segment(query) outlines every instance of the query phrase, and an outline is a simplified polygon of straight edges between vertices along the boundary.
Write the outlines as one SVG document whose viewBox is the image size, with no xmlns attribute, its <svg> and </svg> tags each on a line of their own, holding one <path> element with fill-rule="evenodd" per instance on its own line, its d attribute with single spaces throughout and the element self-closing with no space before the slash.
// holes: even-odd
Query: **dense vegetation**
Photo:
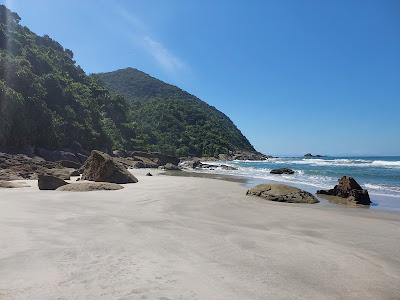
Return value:
<svg viewBox="0 0 400 300">
<path fill-rule="evenodd" d="M 129 149 L 156 150 L 181 155 L 193 154 L 200 155 L 210 155 L 225 153 L 229 150 L 254 150 L 248 141 L 225 115 L 196 98 L 177 88 L 164 83 L 133 69 L 109 73 L 107 77 L 115 80 L 106 80 L 106 75 L 89 76 L 74 62 L 72 51 L 63 47 L 46 35 L 42 37 L 35 34 L 26 27 L 19 24 L 20 17 L 0 4 L 0 149 L 20 149 L 29 146 L 57 149 L 67 148 L 72 144 L 78 142 L 86 149 Z M 97 78 L 106 82 L 123 96 L 110 92 Z M 127 73 L 134 77 L 121 78 Z"/>
<path fill-rule="evenodd" d="M 131 118 L 143 134 L 142 139 L 135 141 L 140 145 L 156 145 L 157 149 L 168 152 L 177 152 L 178 155 L 197 154 L 209 155 L 213 156 L 222 153 L 226 153 L 230 150 L 242 150 L 255 151 L 249 142 L 226 115 L 192 95 L 172 85 L 167 84 L 140 71 L 132 68 L 128 68 L 112 72 L 93 75 L 106 85 L 109 89 L 126 97 L 132 105 Z"/>
</svg>

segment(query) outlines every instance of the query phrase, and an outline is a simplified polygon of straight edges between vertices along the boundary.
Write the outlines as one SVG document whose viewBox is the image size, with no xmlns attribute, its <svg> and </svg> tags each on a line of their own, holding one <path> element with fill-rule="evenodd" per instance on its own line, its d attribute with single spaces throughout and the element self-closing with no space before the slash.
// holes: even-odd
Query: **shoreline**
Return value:
<svg viewBox="0 0 400 300">
<path fill-rule="evenodd" d="M 371 198 L 373 203 L 369 206 L 358 206 L 356 207 L 348 206 L 342 203 L 336 203 L 328 200 L 335 200 L 331 197 L 326 197 L 316 194 L 316 191 L 322 188 L 309 184 L 292 182 L 285 180 L 279 180 L 279 175 L 275 175 L 276 179 L 266 179 L 241 175 L 233 175 L 217 173 L 213 173 L 209 171 L 201 171 L 183 170 L 179 172 L 184 174 L 180 174 L 177 172 L 164 175 L 177 176 L 202 177 L 207 178 L 238 182 L 240 182 L 247 188 L 249 188 L 262 183 L 280 183 L 299 188 L 308 192 L 309 192 L 318 198 L 320 202 L 313 205 L 322 205 L 343 206 L 349 208 L 357 208 L 374 210 L 396 213 L 400 213 L 400 199 L 395 196 L 382 194 L 370 193 Z"/>
</svg>

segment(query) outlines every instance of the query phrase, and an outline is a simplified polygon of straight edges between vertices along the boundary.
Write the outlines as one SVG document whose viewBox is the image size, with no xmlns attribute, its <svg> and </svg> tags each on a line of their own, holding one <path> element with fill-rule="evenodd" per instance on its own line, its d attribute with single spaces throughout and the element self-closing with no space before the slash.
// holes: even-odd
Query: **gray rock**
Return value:
<svg viewBox="0 0 400 300">
<path fill-rule="evenodd" d="M 87 180 L 99 182 L 106 182 L 122 184 L 127 183 L 134 183 L 138 182 L 137 178 L 130 173 L 124 166 L 117 162 L 113 160 L 113 158 L 107 154 L 96 150 L 93 150 L 89 158 L 85 163 L 83 168 L 82 179 Z"/>
<path fill-rule="evenodd" d="M 38 175 L 38 186 L 40 190 L 55 190 L 60 187 L 69 184 L 60 178 L 48 175 Z"/>
<path fill-rule="evenodd" d="M 287 168 L 280 168 L 278 169 L 274 169 L 269 172 L 272 174 L 292 174 L 296 173 L 292 170 Z"/>
<path fill-rule="evenodd" d="M 77 183 L 73 183 L 66 185 L 62 186 L 56 190 L 59 191 L 63 191 L 78 192 L 93 191 L 106 190 L 104 191 L 118 190 L 123 189 L 123 186 L 122 186 L 118 184 L 106 182 L 81 182 Z"/>
<path fill-rule="evenodd" d="M 257 186 L 247 191 L 246 195 L 255 196 L 261 197 L 267 200 L 273 201 L 293 203 L 306 203 L 311 204 L 320 202 L 312 194 L 297 188 L 289 186 L 282 184 L 262 184 Z"/>
<path fill-rule="evenodd" d="M 220 169 L 221 168 L 224 170 L 238 170 L 238 169 L 232 166 L 226 165 L 222 164 L 224 165 L 220 165 Z"/>
<path fill-rule="evenodd" d="M 148 176 L 154 176 L 149 172 L 145 175 Z"/>
</svg>

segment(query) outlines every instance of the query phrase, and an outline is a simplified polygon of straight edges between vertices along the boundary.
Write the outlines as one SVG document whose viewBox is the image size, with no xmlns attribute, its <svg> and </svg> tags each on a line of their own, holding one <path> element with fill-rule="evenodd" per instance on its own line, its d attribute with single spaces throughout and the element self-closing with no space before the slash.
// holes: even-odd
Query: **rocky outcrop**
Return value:
<svg viewBox="0 0 400 300">
<path fill-rule="evenodd" d="M 296 173 L 292 170 L 288 168 L 281 168 L 277 169 L 274 169 L 270 171 L 270 174 L 292 174 Z"/>
<path fill-rule="evenodd" d="M 272 158 L 272 156 L 263 154 L 259 152 L 239 151 L 237 152 L 235 152 L 229 155 L 227 160 L 248 160 L 252 161 L 259 160 L 267 160 L 268 158 Z"/>
<path fill-rule="evenodd" d="M 46 161 L 43 158 L 35 156 L 31 157 L 23 154 L 14 154 L 0 153 L 0 180 L 9 180 L 32 179 L 37 179 L 37 174 L 46 174 L 55 176 L 65 180 L 69 179 L 70 173 L 73 169 L 65 168 L 59 163 Z"/>
<path fill-rule="evenodd" d="M 129 183 L 134 183 L 138 182 L 137 178 L 130 173 L 124 166 L 114 160 L 112 157 L 105 153 L 93 149 L 90 156 L 85 163 L 83 167 L 82 179 L 87 180 L 99 182 L 107 182 L 120 184 Z"/>
<path fill-rule="evenodd" d="M 273 201 L 293 203 L 306 203 L 311 204 L 320 202 L 313 195 L 307 192 L 294 187 L 289 186 L 282 184 L 261 184 L 247 191 L 246 195 L 255 196 L 261 197 L 267 200 Z"/>
<path fill-rule="evenodd" d="M 63 191 L 78 192 L 93 191 L 106 190 L 104 191 L 119 190 L 124 188 L 120 185 L 115 183 L 103 182 L 80 182 L 78 183 L 73 183 L 66 185 L 63 186 L 57 189 L 57 191 Z"/>
<path fill-rule="evenodd" d="M 66 168 L 80 169 L 79 168 L 83 165 L 80 163 L 78 163 L 74 161 L 62 160 L 57 162 L 59 163 L 59 164 Z"/>
<path fill-rule="evenodd" d="M 200 158 L 194 157 L 193 158 L 186 160 L 182 161 L 179 165 L 180 167 L 190 169 L 195 169 L 201 166 L 202 164 Z"/>
<path fill-rule="evenodd" d="M 347 176 L 343 176 L 343 177 L 339 179 L 338 185 L 336 185 L 333 189 L 327 190 L 317 190 L 317 194 L 325 195 L 334 196 L 345 198 L 347 202 L 352 203 L 364 205 L 370 205 L 371 203 L 369 195 L 367 190 L 363 189 L 352 177 Z"/>
<path fill-rule="evenodd" d="M 55 190 L 60 187 L 69 184 L 60 178 L 48 175 L 39 175 L 38 178 L 38 186 L 40 190 Z"/>
<path fill-rule="evenodd" d="M 235 167 L 231 166 L 222 164 L 223 165 L 218 166 L 222 169 L 225 170 L 239 170 Z"/>
</svg>

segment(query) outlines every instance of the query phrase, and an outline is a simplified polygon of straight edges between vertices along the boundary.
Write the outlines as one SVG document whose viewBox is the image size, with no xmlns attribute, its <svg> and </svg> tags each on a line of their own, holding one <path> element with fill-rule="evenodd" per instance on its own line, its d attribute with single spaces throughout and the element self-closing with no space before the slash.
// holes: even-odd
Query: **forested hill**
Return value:
<svg viewBox="0 0 400 300">
<path fill-rule="evenodd" d="M 79 144 L 86 150 L 97 149 L 109 150 L 116 149 L 161 151 L 166 153 L 180 155 L 214 155 L 236 150 L 254 150 L 252 146 L 231 121 L 221 112 L 176 87 L 171 86 L 133 69 L 128 69 L 124 72 L 136 76 L 132 78 L 122 79 L 123 71 L 109 73 L 120 75 L 119 84 L 123 83 L 129 93 L 116 86 L 112 89 L 123 95 L 109 91 L 97 78 L 100 78 L 110 86 L 114 84 L 102 75 L 88 76 L 74 61 L 73 52 L 47 36 L 39 36 L 20 24 L 20 17 L 0 4 L 0 151 L 18 150 L 39 147 L 51 149 L 60 149 Z"/>
<path fill-rule="evenodd" d="M 132 112 L 134 118 L 140 125 L 143 131 L 149 134 L 158 141 L 163 141 L 179 150 L 177 154 L 184 155 L 188 153 L 201 153 L 205 155 L 213 155 L 238 150 L 255 151 L 247 139 L 226 115 L 194 96 L 173 85 L 168 84 L 150 76 L 145 73 L 133 68 L 128 68 L 120 70 L 92 75 L 102 82 L 111 90 L 127 98 L 132 104 L 134 108 Z"/>
</svg>

